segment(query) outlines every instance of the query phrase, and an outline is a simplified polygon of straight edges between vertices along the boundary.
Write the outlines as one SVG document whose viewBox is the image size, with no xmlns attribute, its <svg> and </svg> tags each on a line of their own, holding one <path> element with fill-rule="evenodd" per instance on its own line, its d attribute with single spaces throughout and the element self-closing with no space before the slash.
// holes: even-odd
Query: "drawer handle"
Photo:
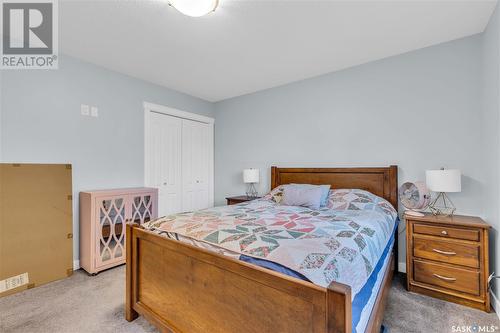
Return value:
<svg viewBox="0 0 500 333">
<path fill-rule="evenodd" d="M 456 255 L 456 253 L 454 252 L 443 251 L 438 249 L 433 249 L 434 252 L 445 255 Z"/>
<path fill-rule="evenodd" d="M 448 277 L 442 276 L 438 274 L 434 274 L 432 275 L 440 279 L 447 281 L 456 281 L 456 278 L 450 277 Z"/>
<path fill-rule="evenodd" d="M 440 234 L 447 235 L 448 235 L 448 232 L 444 230 L 440 232 L 442 233 Z"/>
</svg>

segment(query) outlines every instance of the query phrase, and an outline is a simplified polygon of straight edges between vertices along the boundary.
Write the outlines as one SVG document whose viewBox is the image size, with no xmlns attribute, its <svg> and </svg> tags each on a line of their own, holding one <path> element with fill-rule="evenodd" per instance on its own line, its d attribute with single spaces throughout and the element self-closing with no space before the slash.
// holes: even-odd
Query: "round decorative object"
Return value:
<svg viewBox="0 0 500 333">
<path fill-rule="evenodd" d="M 424 182 L 405 182 L 399 189 L 399 198 L 403 206 L 409 210 L 405 213 L 414 216 L 425 216 L 416 210 L 424 210 L 430 203 L 430 193 L 426 186 Z"/>
</svg>

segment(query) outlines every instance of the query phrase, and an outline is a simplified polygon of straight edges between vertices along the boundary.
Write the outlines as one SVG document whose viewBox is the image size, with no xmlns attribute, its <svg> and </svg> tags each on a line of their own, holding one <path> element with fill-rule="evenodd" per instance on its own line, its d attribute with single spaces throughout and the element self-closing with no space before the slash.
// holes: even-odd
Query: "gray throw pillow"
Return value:
<svg viewBox="0 0 500 333">
<path fill-rule="evenodd" d="M 330 191 L 330 185 L 320 185 L 304 184 L 300 184 L 292 183 L 289 185 L 299 186 L 310 187 L 314 187 L 318 186 L 321 187 L 322 191 L 322 194 L 320 203 L 320 207 L 326 206 L 328 199 L 328 198 Z"/>
<path fill-rule="evenodd" d="M 320 208 L 322 193 L 321 187 L 307 187 L 288 185 L 284 185 L 283 196 L 281 203 L 282 205 L 295 206 L 301 206 L 310 208 L 316 210 Z"/>
</svg>

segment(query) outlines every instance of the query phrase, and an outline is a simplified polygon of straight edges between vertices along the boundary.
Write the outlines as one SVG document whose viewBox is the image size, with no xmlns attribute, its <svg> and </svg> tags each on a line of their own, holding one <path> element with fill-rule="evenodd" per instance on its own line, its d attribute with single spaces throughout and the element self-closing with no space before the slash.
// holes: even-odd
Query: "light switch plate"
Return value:
<svg viewBox="0 0 500 333">
<path fill-rule="evenodd" d="M 91 108 L 91 116 L 94 117 L 98 117 L 98 108 L 93 106 Z"/>
<path fill-rule="evenodd" d="M 89 105 L 81 104 L 81 115 L 85 116 L 89 116 L 90 110 L 89 112 L 90 108 L 89 110 Z"/>
</svg>

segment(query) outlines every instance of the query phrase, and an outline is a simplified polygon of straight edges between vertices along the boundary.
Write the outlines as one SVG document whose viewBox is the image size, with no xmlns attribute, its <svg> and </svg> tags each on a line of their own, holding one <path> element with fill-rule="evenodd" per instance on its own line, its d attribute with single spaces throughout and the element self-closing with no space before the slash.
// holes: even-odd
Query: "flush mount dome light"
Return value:
<svg viewBox="0 0 500 333">
<path fill-rule="evenodd" d="M 203 16 L 211 12 L 215 11 L 218 5 L 219 0 L 169 0 L 169 4 L 183 14 L 189 16 L 194 17 L 198 17 Z"/>
</svg>

